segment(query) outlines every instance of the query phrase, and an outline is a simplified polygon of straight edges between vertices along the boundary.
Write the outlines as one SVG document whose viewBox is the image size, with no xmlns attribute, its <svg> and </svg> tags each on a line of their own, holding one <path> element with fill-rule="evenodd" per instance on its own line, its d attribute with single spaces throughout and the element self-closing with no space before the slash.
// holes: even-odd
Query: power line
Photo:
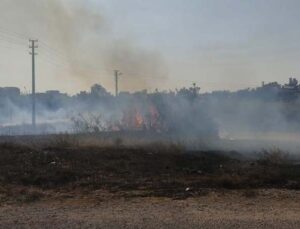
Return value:
<svg viewBox="0 0 300 229">
<path fill-rule="evenodd" d="M 61 69 L 61 70 L 70 71 L 70 66 L 60 63 L 57 62 L 46 56 L 40 55 L 40 58 L 39 59 L 45 63 L 51 65 L 49 66 L 53 66 L 53 67 Z"/>
<path fill-rule="evenodd" d="M 0 35 L 0 40 L 2 41 L 13 45 L 22 46 L 24 47 L 25 45 L 23 42 L 22 44 L 11 40 L 9 40 L 1 36 L 1 33 Z"/>
<path fill-rule="evenodd" d="M 50 53 L 51 53 L 56 56 L 67 61 L 69 61 L 69 56 L 68 58 L 65 54 L 58 50 L 49 46 L 48 44 L 42 41 L 40 41 L 41 46 L 40 44 L 40 46 L 44 48 L 44 50 L 49 52 Z"/>
<path fill-rule="evenodd" d="M 30 36 L 19 33 L 9 30 L 6 29 L 2 27 L 0 27 L 0 32 L 4 33 L 8 35 L 13 36 L 19 39 L 24 40 L 24 39 L 26 40 L 30 38 L 28 37 Z"/>
<path fill-rule="evenodd" d="M 45 43 L 46 44 L 44 41 L 42 47 L 44 48 L 45 54 L 50 56 L 54 56 L 58 57 L 58 59 L 62 60 L 64 63 L 70 66 L 72 66 L 73 65 L 76 70 L 85 71 L 87 71 L 94 74 L 98 75 L 102 72 L 103 74 L 104 72 L 97 68 L 86 63 L 84 65 L 83 63 L 77 64 L 76 61 L 75 61 L 68 57 L 64 55 L 60 52 L 57 52 L 56 49 L 52 48 L 48 45 L 46 47 Z M 106 75 L 108 73 L 106 72 L 105 72 Z"/>
</svg>

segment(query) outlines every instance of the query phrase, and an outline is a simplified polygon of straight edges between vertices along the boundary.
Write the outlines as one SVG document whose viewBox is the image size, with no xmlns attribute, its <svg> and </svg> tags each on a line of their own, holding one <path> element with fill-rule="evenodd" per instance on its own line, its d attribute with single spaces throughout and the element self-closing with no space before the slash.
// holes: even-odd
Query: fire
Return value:
<svg viewBox="0 0 300 229">
<path fill-rule="evenodd" d="M 159 132 L 163 130 L 162 125 L 160 121 L 160 115 L 157 109 L 154 105 L 150 105 L 146 107 L 142 106 L 135 106 L 128 109 L 123 112 L 122 125 L 123 129 L 132 130 L 146 130 L 157 131 Z"/>
<path fill-rule="evenodd" d="M 137 130 L 143 128 L 144 124 L 144 120 L 143 115 L 139 111 L 137 108 L 133 107 L 129 108 L 131 109 L 126 110 L 123 112 L 122 125 L 123 128 L 129 130 Z"/>
<path fill-rule="evenodd" d="M 151 129 L 153 129 L 158 130 L 160 126 L 159 122 L 159 118 L 160 116 L 158 111 L 154 105 L 151 105 L 149 108 L 149 124 Z"/>
<path fill-rule="evenodd" d="M 135 127 L 139 129 L 143 127 L 144 125 L 144 121 L 143 117 L 140 112 L 137 111 L 135 117 Z"/>
</svg>

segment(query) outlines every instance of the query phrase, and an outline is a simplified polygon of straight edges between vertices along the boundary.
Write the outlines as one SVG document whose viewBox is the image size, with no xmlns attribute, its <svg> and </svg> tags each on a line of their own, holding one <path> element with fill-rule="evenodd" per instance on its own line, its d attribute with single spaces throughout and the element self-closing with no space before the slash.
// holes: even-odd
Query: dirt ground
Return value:
<svg viewBox="0 0 300 229">
<path fill-rule="evenodd" d="M 241 191 L 211 191 L 208 195 L 197 197 L 192 197 L 184 200 L 161 197 L 147 197 L 143 198 L 139 197 L 134 198 L 116 197 L 104 191 L 98 190 L 91 195 L 67 198 L 46 199 L 31 203 L 5 203 L 0 206 L 0 228 L 300 228 L 300 191 L 284 190 L 260 190 L 254 195 L 245 196 Z"/>
</svg>

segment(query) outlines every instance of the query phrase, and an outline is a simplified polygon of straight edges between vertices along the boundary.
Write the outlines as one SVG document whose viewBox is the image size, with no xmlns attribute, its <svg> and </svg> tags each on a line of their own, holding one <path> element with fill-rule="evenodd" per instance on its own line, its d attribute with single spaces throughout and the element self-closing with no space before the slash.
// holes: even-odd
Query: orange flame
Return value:
<svg viewBox="0 0 300 229">
<path fill-rule="evenodd" d="M 136 112 L 135 119 L 135 127 L 138 128 L 142 128 L 144 124 L 144 121 L 142 116 L 140 112 Z"/>
<path fill-rule="evenodd" d="M 123 113 L 122 124 L 123 128 L 130 130 L 148 130 L 161 131 L 164 129 L 160 121 L 160 115 L 156 107 L 152 104 L 147 107 L 147 109 L 143 109 L 139 107 L 132 106 L 130 109 L 126 109 Z M 141 111 L 143 110 L 144 112 Z"/>
</svg>

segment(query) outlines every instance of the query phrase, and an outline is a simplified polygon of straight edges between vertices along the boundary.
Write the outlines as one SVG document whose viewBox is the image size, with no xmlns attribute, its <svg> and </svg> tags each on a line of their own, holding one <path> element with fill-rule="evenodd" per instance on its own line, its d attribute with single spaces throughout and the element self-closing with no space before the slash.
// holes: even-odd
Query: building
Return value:
<svg viewBox="0 0 300 229">
<path fill-rule="evenodd" d="M 20 89 L 16 87 L 0 87 L 0 96 L 3 97 L 15 98 L 20 96 L 21 94 Z"/>
</svg>

